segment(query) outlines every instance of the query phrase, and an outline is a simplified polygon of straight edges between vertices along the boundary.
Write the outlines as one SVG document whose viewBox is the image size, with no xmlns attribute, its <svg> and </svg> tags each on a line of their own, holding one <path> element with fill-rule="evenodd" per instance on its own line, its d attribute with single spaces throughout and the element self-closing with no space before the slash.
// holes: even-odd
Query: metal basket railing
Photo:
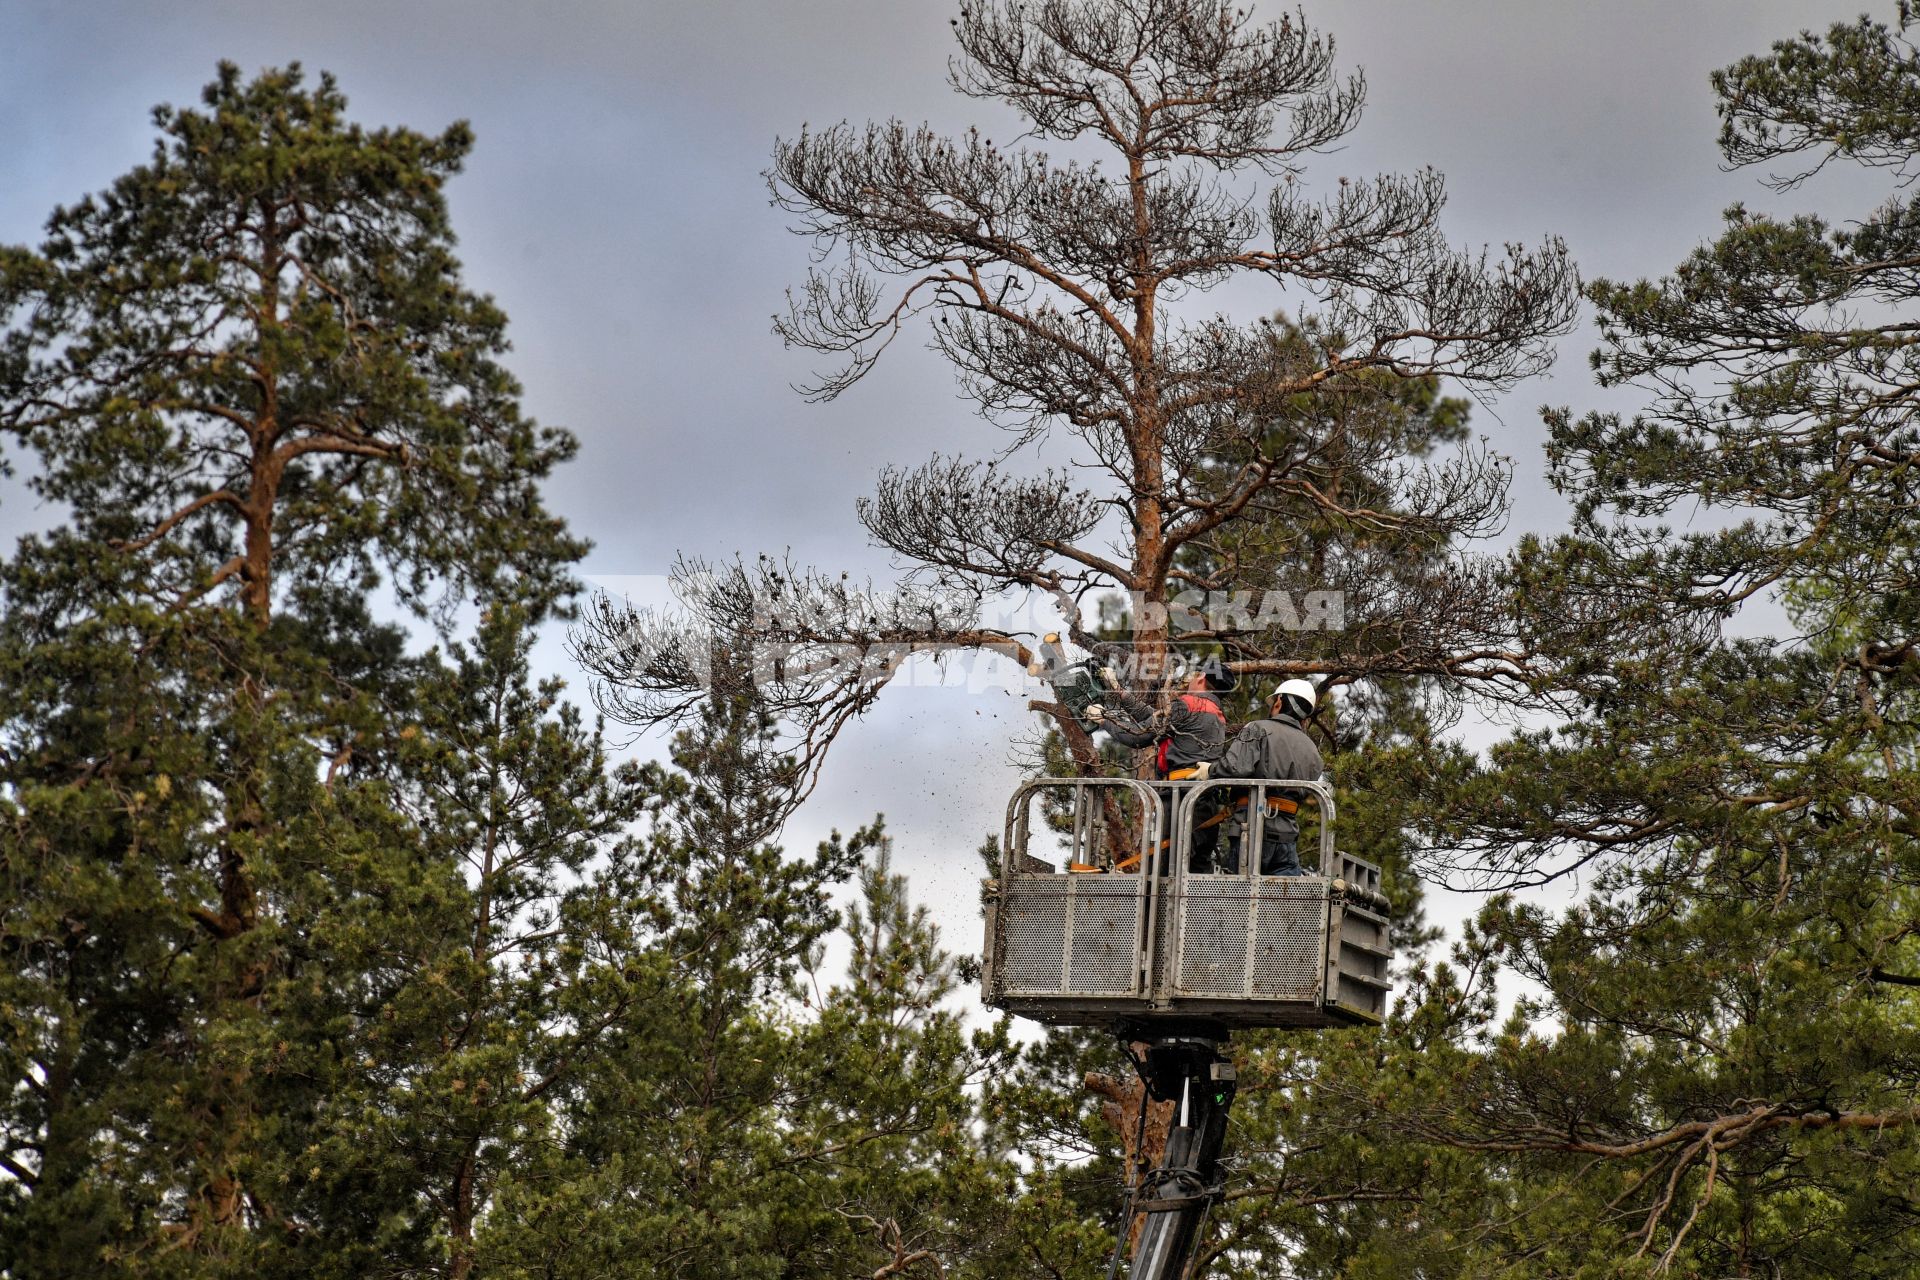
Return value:
<svg viewBox="0 0 1920 1280">
<path fill-rule="evenodd" d="M 1140 779 L 1044 777 L 1021 784 L 1008 804 L 999 877 L 988 886 L 987 998 L 1004 1008 L 1055 1023 L 1115 1025 L 1128 1019 L 1176 1016 L 1211 1018 L 1233 1025 L 1328 1025 L 1344 1021 L 1377 1021 L 1385 1012 L 1388 912 L 1376 866 L 1336 851 L 1333 789 L 1320 781 L 1265 779 L 1148 782 Z M 1271 798 L 1279 793 L 1301 805 L 1297 817 L 1318 823 L 1313 871 L 1294 876 L 1263 875 L 1259 866 Z M 1215 796 L 1225 807 L 1244 797 L 1246 809 L 1223 827 L 1222 839 L 1243 841 L 1234 873 L 1189 867 L 1199 817 Z M 1044 821 L 1064 866 L 1033 856 L 1040 827 L 1033 810 L 1050 794 L 1052 802 Z M 1123 863 L 1138 869 L 1136 874 L 1112 874 Z"/>
</svg>

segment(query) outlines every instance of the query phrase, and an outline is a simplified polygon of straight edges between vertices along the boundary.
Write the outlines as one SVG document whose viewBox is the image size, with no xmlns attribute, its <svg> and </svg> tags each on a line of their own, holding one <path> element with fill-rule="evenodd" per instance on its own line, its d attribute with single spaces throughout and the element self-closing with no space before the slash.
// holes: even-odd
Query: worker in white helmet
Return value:
<svg viewBox="0 0 1920 1280">
<path fill-rule="evenodd" d="M 1269 700 L 1269 717 L 1247 723 L 1231 741 L 1218 761 L 1200 766 L 1199 778 L 1268 778 L 1319 781 L 1325 770 L 1319 749 L 1302 726 L 1317 706 L 1318 694 L 1310 681 L 1294 678 L 1280 684 Z M 1264 875 L 1305 875 L 1299 863 L 1297 809 L 1305 792 L 1269 793 L 1264 821 L 1260 871 Z M 1228 849 L 1226 871 L 1237 870 L 1238 849 Z"/>
</svg>

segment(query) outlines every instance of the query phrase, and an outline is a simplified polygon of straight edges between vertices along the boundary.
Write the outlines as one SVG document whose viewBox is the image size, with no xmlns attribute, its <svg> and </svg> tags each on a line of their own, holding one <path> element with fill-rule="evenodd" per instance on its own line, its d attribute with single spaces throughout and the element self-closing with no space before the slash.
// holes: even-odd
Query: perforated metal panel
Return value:
<svg viewBox="0 0 1920 1280">
<path fill-rule="evenodd" d="M 1247 892 L 1247 881 L 1237 877 L 1197 877 L 1188 879 L 1175 905 L 1180 925 L 1178 976 L 1174 989 L 1181 995 L 1244 996 L 1253 900 Z"/>
<path fill-rule="evenodd" d="M 1255 924 L 1248 995 L 1257 997 L 1307 1001 L 1318 999 L 1325 954 L 1325 933 L 1328 906 L 1323 885 L 1302 883 L 1298 877 L 1278 880 L 1262 877 L 1254 899 Z"/>
<path fill-rule="evenodd" d="M 1320 1026 L 1382 1019 L 1387 996 L 1386 918 L 1346 900 L 1321 877 L 1174 876 L 1157 882 L 1152 975 L 1143 985 L 1135 982 L 1142 882 L 1137 876 L 1048 874 L 1011 876 L 990 895 L 988 1003 L 1060 1025 L 1113 1025 L 1153 1017 L 1204 1018 L 1229 1026 Z"/>
<path fill-rule="evenodd" d="M 1074 878 L 1071 915 L 1073 926 L 1070 942 L 1070 960 L 1065 981 L 1067 991 L 1087 995 L 1128 995 L 1137 991 L 1139 886 L 1135 877 L 1081 876 Z"/>
<path fill-rule="evenodd" d="M 1270 999 L 1318 1003 L 1325 960 L 1326 884 L 1317 878 L 1189 877 L 1177 902 L 1180 925 L 1177 995 Z"/>
<path fill-rule="evenodd" d="M 999 907 L 1000 921 L 998 926 L 1000 979 L 1006 991 L 1057 992 L 1064 990 L 1065 932 L 1071 877 L 1063 876 L 1016 877 L 1008 884 Z"/>
<path fill-rule="evenodd" d="M 1104 997 L 1137 995 L 1138 931 L 1140 884 L 1136 877 L 1073 875 L 1014 876 L 1005 889 L 997 934 L 999 982 L 1005 994 L 1054 994 Z"/>
</svg>

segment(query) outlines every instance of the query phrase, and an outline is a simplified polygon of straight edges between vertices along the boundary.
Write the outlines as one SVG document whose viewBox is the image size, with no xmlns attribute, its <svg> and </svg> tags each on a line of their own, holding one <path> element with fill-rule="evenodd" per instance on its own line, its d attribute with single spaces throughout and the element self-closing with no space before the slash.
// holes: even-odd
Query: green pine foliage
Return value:
<svg viewBox="0 0 1920 1280">
<path fill-rule="evenodd" d="M 715 700 L 698 730 L 680 736 L 673 757 L 683 771 L 661 790 L 643 861 L 660 892 L 658 928 L 638 966 L 646 992 L 568 1091 L 569 1103 L 543 1146 L 509 1178 L 480 1243 L 491 1273 L 714 1277 L 862 1275 L 916 1254 L 955 1263 L 977 1247 L 975 1230 L 1015 1171 L 978 1142 L 974 1119 L 978 1088 L 1014 1059 L 1003 1028 L 969 1031 L 952 1003 L 955 967 L 922 908 L 911 907 L 877 823 L 795 860 L 759 838 L 758 809 L 770 800 L 753 779 L 790 763 L 772 754 L 766 713 L 734 700 Z M 859 897 L 842 919 L 830 903 L 834 889 L 857 871 Z M 822 949 L 837 937 L 846 953 L 842 978 L 828 979 Z"/>
<path fill-rule="evenodd" d="M 953 1005 L 955 966 L 889 866 L 878 824 L 795 859 L 778 848 L 775 795 L 796 766 L 770 748 L 771 717 L 748 697 L 716 697 L 665 767 L 616 764 L 601 737 L 527 661 L 541 622 L 565 614 L 580 543 L 541 504 L 539 484 L 574 444 L 519 412 L 498 308 L 461 284 L 442 190 L 472 141 L 462 125 L 436 137 L 352 124 L 331 78 L 309 87 L 296 67 L 247 80 L 225 66 L 197 110 L 160 109 L 152 162 L 51 219 L 46 243 L 0 261 L 0 422 L 33 462 L 34 486 L 71 518 L 22 542 L 0 572 L 0 862 L 8 889 L 0 913 L 0 1041 L 11 1076 L 0 1117 L 0 1273 L 12 1276 L 389 1276 L 502 1274 L 830 1274 L 961 1250 L 1014 1172 L 976 1138 L 979 1087 L 1015 1056 L 1002 1029 L 969 1032 Z M 421 655 L 365 601 L 385 589 L 440 628 L 447 647 Z M 839 935 L 852 959 L 843 979 L 825 977 L 821 949 Z M 844 922 L 834 897 L 857 874 L 862 895 Z M 456 639 L 462 601 L 481 606 L 470 636 Z"/>
<path fill-rule="evenodd" d="M 1580 901 L 1564 912 L 1499 895 L 1456 948 L 1456 964 L 1420 975 L 1374 1068 L 1328 1083 L 1406 1158 L 1471 1172 L 1472 1186 L 1430 1176 L 1410 1235 L 1359 1237 L 1308 1274 L 1565 1275 L 1909 1275 L 1920 1262 L 1913 1189 L 1920 1166 L 1920 1003 L 1916 757 L 1920 680 L 1914 501 L 1920 446 L 1912 421 L 1912 196 L 1903 189 L 1857 222 L 1729 210 L 1724 230 L 1661 281 L 1593 284 L 1605 345 L 1594 360 L 1603 381 L 1651 388 L 1639 416 L 1549 414 L 1551 476 L 1576 504 L 1572 534 L 1524 544 L 1513 573 L 1527 625 L 1559 662 L 1547 687 L 1564 723 L 1512 736 L 1479 765 L 1436 753 L 1416 808 L 1436 868 L 1525 884 L 1580 873 Z M 1900 29 L 1865 20 L 1787 40 L 1716 75 L 1726 159 L 1794 178 L 1828 163 L 1910 164 L 1920 143 L 1906 106 L 1920 84 L 1920 60 Z M 1771 602 L 1765 639 L 1730 636 L 1723 624 L 1746 602 Z M 1523 999 L 1502 1019 L 1488 984 L 1496 968 L 1525 979 Z"/>
<path fill-rule="evenodd" d="M 352 1082 L 352 1028 L 407 978 L 387 944 L 464 890 L 458 866 L 426 848 L 396 802 L 426 671 L 363 600 L 382 585 L 445 620 L 464 594 L 511 589 L 547 609 L 560 601 L 581 546 L 539 502 L 538 482 L 573 450 L 571 438 L 525 420 L 503 366 L 504 316 L 461 284 L 441 190 L 471 142 L 463 126 L 437 137 L 351 125 L 330 79 L 308 89 L 296 67 L 247 81 L 226 65 L 197 110 L 159 109 L 153 158 L 96 195 L 53 214 L 39 250 L 8 249 L 0 263 L 0 428 L 31 457 L 34 490 L 70 513 L 64 525 L 23 541 L 1 575 L 6 901 L 0 932 L 9 953 L 6 1256 L 24 1274 L 261 1274 L 325 1236 L 303 1208 L 329 1174 L 304 1156 L 328 1132 L 328 1100 Z M 354 1241 L 374 1250 L 413 1227 L 356 1195 Z"/>
</svg>

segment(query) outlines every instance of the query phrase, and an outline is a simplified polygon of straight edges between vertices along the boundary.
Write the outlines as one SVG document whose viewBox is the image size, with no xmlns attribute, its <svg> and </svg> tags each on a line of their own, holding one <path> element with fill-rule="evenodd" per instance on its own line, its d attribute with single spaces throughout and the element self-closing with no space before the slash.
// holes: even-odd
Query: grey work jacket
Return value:
<svg viewBox="0 0 1920 1280">
<path fill-rule="evenodd" d="M 1280 715 L 1247 723 L 1233 739 L 1210 771 L 1211 778 L 1272 778 L 1317 781 L 1323 777 L 1324 765 L 1318 747 L 1293 716 Z M 1282 837 L 1297 835 L 1298 823 L 1292 815 L 1269 815 L 1266 825 L 1268 831 Z M 1295 800 L 1304 796 L 1305 792 L 1288 792 Z"/>
<path fill-rule="evenodd" d="M 1133 731 L 1109 718 L 1103 726 L 1115 740 L 1132 747 L 1155 747 L 1163 737 L 1169 740 L 1167 761 L 1169 769 L 1179 769 L 1218 759 L 1226 740 L 1224 715 L 1220 712 L 1217 700 L 1206 694 L 1173 693 L 1167 711 L 1159 712 L 1143 698 L 1121 693 L 1112 699 L 1138 728 Z"/>
</svg>

